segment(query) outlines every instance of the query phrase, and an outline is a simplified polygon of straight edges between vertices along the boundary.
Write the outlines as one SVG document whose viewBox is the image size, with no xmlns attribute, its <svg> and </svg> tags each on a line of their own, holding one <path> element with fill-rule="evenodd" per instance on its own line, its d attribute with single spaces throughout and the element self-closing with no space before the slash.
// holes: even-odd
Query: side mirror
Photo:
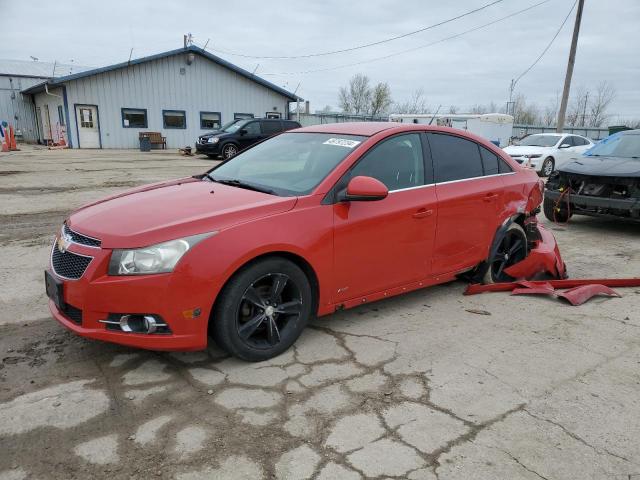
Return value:
<svg viewBox="0 0 640 480">
<path fill-rule="evenodd" d="M 240 129 L 239 132 L 240 135 L 242 136 L 247 134 L 249 132 L 245 129 Z"/>
<path fill-rule="evenodd" d="M 350 180 L 345 191 L 342 192 L 340 196 L 340 201 L 375 201 L 385 199 L 388 195 L 388 188 L 381 182 L 374 178 L 366 176 L 356 176 Z"/>
<path fill-rule="evenodd" d="M 569 148 L 571 147 L 571 145 L 567 143 L 564 143 L 559 146 L 560 149 Z"/>
</svg>

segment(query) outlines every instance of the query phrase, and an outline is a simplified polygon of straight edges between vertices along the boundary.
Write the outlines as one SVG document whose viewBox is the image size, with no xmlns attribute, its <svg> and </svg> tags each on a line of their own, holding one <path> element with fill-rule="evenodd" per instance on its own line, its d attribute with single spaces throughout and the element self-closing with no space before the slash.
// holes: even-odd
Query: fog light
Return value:
<svg viewBox="0 0 640 480">
<path fill-rule="evenodd" d="M 107 324 L 107 329 L 112 330 L 117 330 L 128 333 L 141 333 L 145 334 L 162 333 L 172 333 L 167 324 L 163 322 L 160 318 L 153 315 L 137 314 L 110 314 L 108 320 L 99 320 L 99 322 Z"/>
</svg>

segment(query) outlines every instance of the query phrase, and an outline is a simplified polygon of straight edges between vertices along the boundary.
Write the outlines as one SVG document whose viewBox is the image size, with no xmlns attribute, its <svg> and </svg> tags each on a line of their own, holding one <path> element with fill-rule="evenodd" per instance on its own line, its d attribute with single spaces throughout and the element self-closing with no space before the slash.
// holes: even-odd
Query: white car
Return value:
<svg viewBox="0 0 640 480">
<path fill-rule="evenodd" d="M 514 145 L 504 148 L 505 152 L 520 164 L 534 169 L 538 172 L 540 176 L 548 176 L 556 169 L 561 166 L 573 157 L 579 156 L 595 144 L 588 138 L 582 136 L 570 134 L 546 133 L 529 135 L 521 140 L 518 145 Z"/>
</svg>

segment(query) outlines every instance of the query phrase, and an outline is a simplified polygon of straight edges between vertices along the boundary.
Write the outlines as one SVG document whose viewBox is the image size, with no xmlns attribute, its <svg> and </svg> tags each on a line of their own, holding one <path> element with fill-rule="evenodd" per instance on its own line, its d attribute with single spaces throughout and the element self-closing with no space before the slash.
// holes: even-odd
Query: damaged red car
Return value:
<svg viewBox="0 0 640 480">
<path fill-rule="evenodd" d="M 81 336 L 155 350 L 196 350 L 205 348 L 210 337 L 232 355 L 251 361 L 260 361 L 282 353 L 294 343 L 311 318 L 451 280 L 464 275 L 488 282 L 499 282 L 536 273 L 563 278 L 564 267 L 553 236 L 536 222 L 544 185 L 533 171 L 524 169 L 493 144 L 462 131 L 442 127 L 388 123 L 350 123 L 308 127 L 286 132 L 256 145 L 201 175 L 137 188 L 77 209 L 66 219 L 52 248 L 50 265 L 45 274 L 50 310 L 58 321 Z"/>
</svg>

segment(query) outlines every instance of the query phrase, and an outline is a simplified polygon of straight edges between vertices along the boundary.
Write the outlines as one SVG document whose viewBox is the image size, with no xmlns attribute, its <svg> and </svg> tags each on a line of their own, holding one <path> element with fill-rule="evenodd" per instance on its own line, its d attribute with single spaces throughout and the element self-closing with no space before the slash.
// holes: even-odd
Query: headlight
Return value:
<svg viewBox="0 0 640 480">
<path fill-rule="evenodd" d="M 541 154 L 532 154 L 531 155 L 527 155 L 525 156 L 532 159 L 533 158 L 538 158 L 542 156 Z"/>
<path fill-rule="evenodd" d="M 217 143 L 219 142 L 219 138 L 217 137 L 209 137 L 207 142 L 213 144 Z"/>
<path fill-rule="evenodd" d="M 169 241 L 143 248 L 137 249 L 117 249 L 113 250 L 110 261 L 108 271 L 109 275 L 136 275 L 153 274 L 171 272 L 184 254 L 191 248 L 204 239 L 216 234 L 217 232 L 207 233 Z"/>
</svg>

